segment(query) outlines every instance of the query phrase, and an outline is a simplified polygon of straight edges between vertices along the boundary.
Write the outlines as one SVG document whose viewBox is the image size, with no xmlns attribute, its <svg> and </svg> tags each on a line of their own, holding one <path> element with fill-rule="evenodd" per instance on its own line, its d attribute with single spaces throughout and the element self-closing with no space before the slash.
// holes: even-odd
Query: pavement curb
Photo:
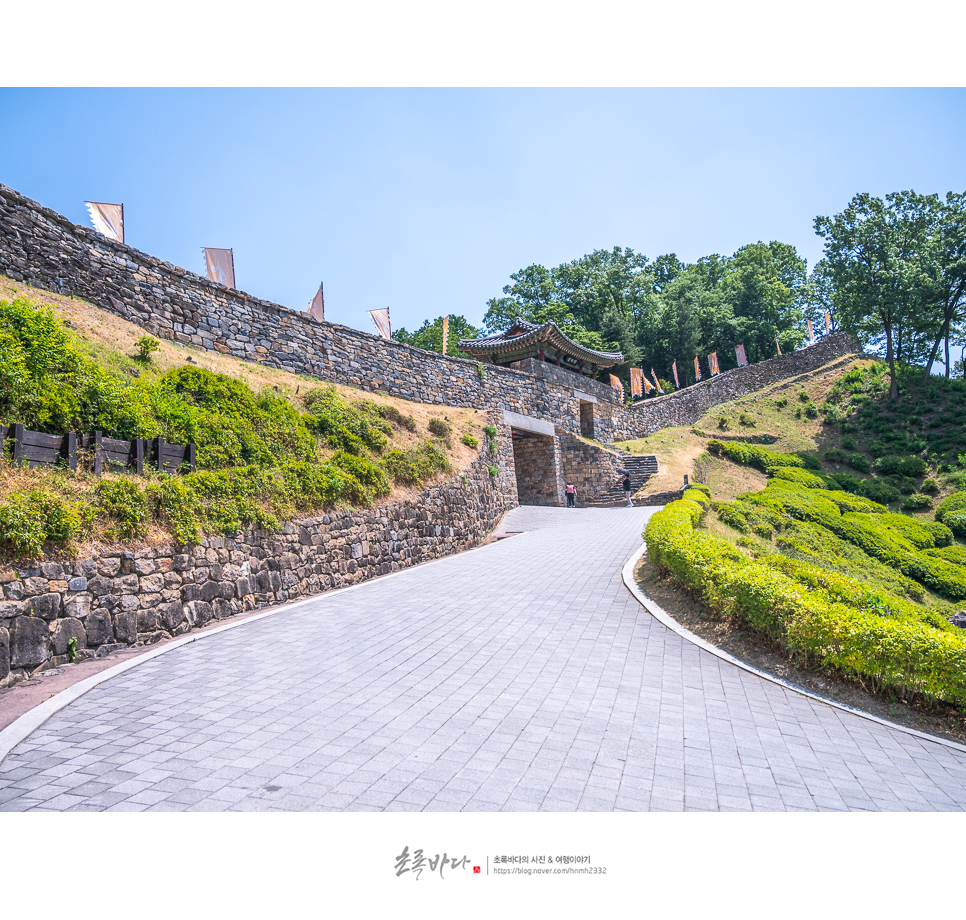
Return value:
<svg viewBox="0 0 966 920">
<path fill-rule="evenodd" d="M 915 737 L 944 746 L 962 753 L 966 753 L 966 746 L 898 724 L 840 702 L 822 696 L 744 662 L 701 638 L 680 624 L 640 590 L 634 578 L 634 572 L 638 563 L 647 551 L 647 543 L 642 543 L 641 547 L 622 568 L 622 579 L 626 588 L 651 615 L 669 629 L 691 643 L 723 660 L 756 676 L 818 702 Z"/>
</svg>

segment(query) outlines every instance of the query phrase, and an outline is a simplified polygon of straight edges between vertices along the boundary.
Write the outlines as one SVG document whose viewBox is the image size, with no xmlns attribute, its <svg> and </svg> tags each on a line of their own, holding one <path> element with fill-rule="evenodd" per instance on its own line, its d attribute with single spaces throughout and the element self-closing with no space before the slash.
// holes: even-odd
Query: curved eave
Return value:
<svg viewBox="0 0 966 920">
<path fill-rule="evenodd" d="M 507 338 L 493 337 L 487 339 L 459 340 L 459 349 L 478 357 L 497 355 L 510 356 L 516 353 L 521 353 L 518 357 L 524 357 L 523 352 L 548 343 L 561 352 L 586 363 L 601 367 L 610 367 L 623 361 L 623 354 L 619 352 L 601 352 L 582 346 L 568 338 L 552 321 L 540 326 L 532 327 L 530 331 Z"/>
</svg>

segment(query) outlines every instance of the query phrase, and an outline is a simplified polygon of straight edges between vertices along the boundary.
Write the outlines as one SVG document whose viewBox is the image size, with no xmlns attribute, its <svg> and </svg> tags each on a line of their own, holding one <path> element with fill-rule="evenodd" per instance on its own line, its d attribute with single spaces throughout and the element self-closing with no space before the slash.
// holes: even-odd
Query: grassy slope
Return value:
<svg viewBox="0 0 966 920">
<path fill-rule="evenodd" d="M 135 360 L 136 343 L 145 330 L 79 299 L 65 297 L 25 285 L 0 275 L 0 299 L 11 301 L 20 296 L 36 306 L 47 306 L 59 317 L 66 321 L 77 337 L 79 347 L 102 366 L 121 375 L 152 381 L 175 367 L 194 366 L 241 380 L 255 392 L 270 388 L 304 413 L 303 395 L 323 383 L 313 378 L 162 340 L 148 365 Z M 459 439 L 468 432 L 483 442 L 484 413 L 478 410 L 414 403 L 379 393 L 371 393 L 335 384 L 335 388 L 350 404 L 364 400 L 394 407 L 417 422 L 415 433 L 393 425 L 393 434 L 386 450 L 412 448 L 431 437 L 427 427 L 430 418 L 446 418 L 452 429 L 450 445 L 445 452 L 454 471 L 465 469 L 478 457 L 479 449 L 463 445 Z M 97 482 L 90 476 L 57 469 L 18 469 L 0 460 L 0 501 L 14 493 L 41 489 L 76 499 L 89 496 L 92 501 Z M 391 495 L 376 500 L 377 506 L 412 498 L 422 490 L 393 483 Z M 161 527 L 149 524 L 144 541 L 126 541 L 131 544 L 165 542 L 171 538 Z M 86 542 L 111 543 L 101 522 L 95 522 Z M 321 459 L 335 452 L 323 441 L 318 447 Z M 118 474 L 105 474 L 100 481 L 125 478 Z"/>
<path fill-rule="evenodd" d="M 776 439 L 768 448 L 782 452 L 804 450 L 821 453 L 830 448 L 840 446 L 842 434 L 838 429 L 824 424 L 821 418 L 795 417 L 799 393 L 805 391 L 815 405 L 821 405 L 832 386 L 851 367 L 869 365 L 870 360 L 857 358 L 845 365 L 828 370 L 818 369 L 803 377 L 790 378 L 749 396 L 714 407 L 692 427 L 679 427 L 663 429 L 646 438 L 621 443 L 620 446 L 635 453 L 654 454 L 658 459 L 659 473 L 648 482 L 643 491 L 654 492 L 680 488 L 684 475 L 694 475 L 694 461 L 705 452 L 708 438 L 724 436 L 770 434 Z M 701 465 L 706 469 L 705 480 L 719 499 L 731 499 L 738 493 L 764 487 L 765 475 L 713 457 Z M 788 406 L 784 409 L 777 408 L 776 399 L 788 397 Z M 728 420 L 724 430 L 718 425 L 721 418 Z M 740 423 L 741 415 L 754 424 Z"/>
<path fill-rule="evenodd" d="M 20 295 L 37 306 L 49 306 L 55 314 L 67 321 L 80 340 L 81 347 L 102 366 L 119 373 L 152 381 L 167 371 L 187 364 L 239 379 L 255 391 L 271 388 L 304 412 L 300 395 L 324 383 L 311 377 L 247 362 L 236 358 L 161 339 L 148 367 L 135 360 L 137 339 L 145 334 L 142 328 L 77 298 L 69 298 L 29 286 L 0 275 L 0 299 L 11 300 Z M 443 417 L 451 424 L 454 434 L 452 449 L 447 453 L 454 469 L 466 469 L 479 452 L 461 444 L 459 439 L 463 433 L 473 433 L 479 438 L 479 430 L 485 423 L 482 411 L 466 408 L 437 406 L 406 401 L 381 393 L 372 393 L 336 384 L 335 389 L 350 402 L 364 400 L 394 406 L 417 421 L 417 432 L 397 431 L 390 447 L 410 447 L 426 437 L 428 420 L 433 417 Z M 397 500 L 396 493 L 386 501 Z"/>
</svg>

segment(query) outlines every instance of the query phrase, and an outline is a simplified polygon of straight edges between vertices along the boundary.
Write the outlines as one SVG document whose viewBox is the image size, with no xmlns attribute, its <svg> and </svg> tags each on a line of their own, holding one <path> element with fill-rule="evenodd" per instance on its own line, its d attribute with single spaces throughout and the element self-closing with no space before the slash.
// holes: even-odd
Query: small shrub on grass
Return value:
<svg viewBox="0 0 966 920">
<path fill-rule="evenodd" d="M 388 473 L 397 483 L 413 486 L 422 486 L 438 472 L 445 472 L 450 469 L 450 465 L 444 453 L 432 442 L 424 442 L 417 447 L 406 450 L 393 450 L 387 453 L 383 461 L 383 465 Z"/>
<path fill-rule="evenodd" d="M 138 352 L 135 358 L 139 361 L 146 364 L 151 362 L 151 357 L 154 351 L 160 347 L 160 340 L 148 335 L 143 335 L 138 338 L 136 344 Z"/>
<path fill-rule="evenodd" d="M 12 555 L 34 557 L 41 555 L 44 544 L 48 542 L 67 547 L 79 534 L 84 526 L 90 523 L 91 513 L 81 505 L 44 491 L 37 490 L 25 493 L 14 493 L 0 504 L 0 549 Z"/>
<path fill-rule="evenodd" d="M 478 447 L 479 442 L 477 438 L 472 435 L 465 433 L 461 439 L 461 443 L 470 448 L 474 448 Z"/>
<path fill-rule="evenodd" d="M 892 475 L 906 477 L 916 477 L 922 475 L 927 469 L 925 461 L 918 457 L 905 457 L 893 455 L 886 455 L 878 458 L 876 465 L 877 471 L 886 475 Z"/>
<path fill-rule="evenodd" d="M 844 450 L 851 451 L 855 450 L 855 442 L 853 438 L 848 436 L 842 438 L 841 442 L 841 446 Z"/>
<path fill-rule="evenodd" d="M 350 406 L 331 385 L 310 390 L 305 396 L 304 403 L 310 415 L 309 424 L 313 432 L 325 438 L 331 446 L 348 453 L 359 456 L 365 453 L 365 448 L 379 454 L 387 445 L 391 427 L 385 420 L 357 407 Z"/>
<path fill-rule="evenodd" d="M 483 426 L 483 432 L 491 439 L 497 437 L 497 430 L 495 426 L 489 425 Z"/>
<path fill-rule="evenodd" d="M 391 491 L 389 481 L 383 468 L 363 457 L 356 456 L 344 451 L 339 451 L 332 457 L 332 463 L 349 475 L 346 491 L 347 496 L 355 503 L 369 507 L 375 498 L 387 496 Z"/>
<path fill-rule="evenodd" d="M 927 478 L 923 482 L 920 488 L 921 492 L 930 495 L 936 495 L 940 490 L 939 484 L 935 479 Z"/>
<path fill-rule="evenodd" d="M 126 478 L 103 481 L 97 485 L 97 499 L 100 512 L 113 523 L 107 532 L 112 539 L 127 540 L 142 537 L 146 531 L 146 526 L 150 519 L 150 511 L 146 495 L 137 482 Z"/>
<path fill-rule="evenodd" d="M 778 397 L 775 402 L 776 406 L 780 409 L 784 409 L 788 404 L 789 400 L 786 396 Z"/>
<path fill-rule="evenodd" d="M 729 430 L 730 426 L 730 422 L 727 417 L 721 416 L 718 421 L 718 428 L 722 430 Z"/>
<path fill-rule="evenodd" d="M 448 444 L 449 443 L 452 431 L 450 424 L 443 419 L 436 417 L 432 417 L 428 423 L 428 430 L 434 435 Z"/>
<path fill-rule="evenodd" d="M 751 427 L 756 427 L 756 420 L 750 416 L 745 413 L 741 413 L 739 417 L 739 422 L 742 426 Z"/>
<path fill-rule="evenodd" d="M 932 507 L 933 502 L 933 498 L 929 495 L 922 493 L 913 493 L 905 498 L 900 505 L 904 510 L 913 511 L 920 511 Z"/>
</svg>

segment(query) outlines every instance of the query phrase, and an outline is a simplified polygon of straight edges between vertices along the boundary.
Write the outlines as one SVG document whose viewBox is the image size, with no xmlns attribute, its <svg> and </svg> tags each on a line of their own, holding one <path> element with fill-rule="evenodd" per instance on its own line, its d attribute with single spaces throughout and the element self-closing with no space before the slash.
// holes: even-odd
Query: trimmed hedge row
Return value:
<svg viewBox="0 0 966 920">
<path fill-rule="evenodd" d="M 665 507 L 652 517 L 644 534 L 651 561 L 692 590 L 716 613 L 733 614 L 780 642 L 800 659 L 870 679 L 874 684 L 907 695 L 921 695 L 927 699 L 952 703 L 966 710 L 966 638 L 958 631 L 950 631 L 914 617 L 903 605 L 849 580 L 832 576 L 791 560 L 766 562 L 749 559 L 730 543 L 695 529 L 705 511 L 702 505 L 686 497 Z"/>
</svg>

